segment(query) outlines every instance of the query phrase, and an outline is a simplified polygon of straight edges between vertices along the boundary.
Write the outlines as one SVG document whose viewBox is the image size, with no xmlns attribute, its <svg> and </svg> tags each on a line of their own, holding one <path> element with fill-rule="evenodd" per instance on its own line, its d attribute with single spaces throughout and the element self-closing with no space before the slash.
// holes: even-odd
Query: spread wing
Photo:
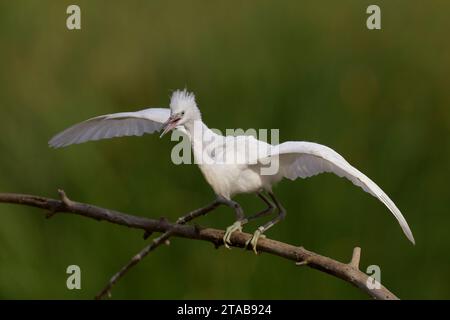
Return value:
<svg viewBox="0 0 450 320">
<path fill-rule="evenodd" d="M 151 108 L 135 112 L 125 112 L 105 115 L 93 118 L 77 124 L 57 134 L 49 141 L 49 145 L 54 148 L 64 147 L 73 144 L 77 144 L 85 142 L 124 136 L 141 136 L 146 133 L 152 133 L 161 130 L 163 125 L 170 116 L 170 109 L 166 108 Z"/>
<path fill-rule="evenodd" d="M 355 185 L 360 187 L 364 190 L 380 200 L 392 213 L 398 221 L 403 231 L 409 240 L 414 244 L 415 240 L 407 223 L 400 211 L 394 203 L 379 186 L 365 175 L 351 165 L 339 154 L 330 148 L 319 144 L 308 142 L 286 142 L 274 147 L 271 156 L 279 156 L 280 172 L 283 177 L 293 180 L 299 177 L 304 178 L 310 177 L 325 172 L 329 172 L 348 179 Z"/>
</svg>

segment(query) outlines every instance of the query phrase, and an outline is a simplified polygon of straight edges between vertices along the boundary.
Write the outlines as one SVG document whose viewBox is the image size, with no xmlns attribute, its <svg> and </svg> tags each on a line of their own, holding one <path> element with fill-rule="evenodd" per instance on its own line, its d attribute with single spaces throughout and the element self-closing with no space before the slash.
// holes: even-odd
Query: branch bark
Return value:
<svg viewBox="0 0 450 320">
<path fill-rule="evenodd" d="M 172 223 L 165 219 L 152 219 L 119 212 L 71 200 L 65 195 L 64 191 L 59 190 L 61 200 L 31 195 L 8 193 L 0 193 L 0 202 L 23 205 L 48 210 L 47 218 L 51 217 L 58 213 L 68 213 L 75 214 L 100 221 L 106 221 L 131 228 L 143 230 L 146 236 L 154 232 L 163 233 L 159 238 L 163 238 L 159 244 L 171 236 L 211 242 L 217 248 L 223 244 L 222 238 L 225 231 L 215 229 L 189 225 L 182 223 Z M 359 269 L 359 264 L 361 249 L 355 247 L 350 263 L 344 263 L 299 247 L 262 237 L 258 242 L 258 251 L 278 256 L 295 262 L 300 266 L 306 266 L 326 273 L 341 279 L 355 286 L 375 299 L 386 300 L 398 300 L 396 296 L 383 286 L 378 289 L 368 287 L 367 283 L 371 281 L 370 277 Z M 248 233 L 236 232 L 230 237 L 234 247 L 244 248 L 246 241 L 252 237 Z M 191 212 L 196 213 L 209 207 L 218 205 L 213 202 L 210 206 Z M 113 281 L 111 287 L 120 278 L 120 274 L 116 280 L 113 276 L 109 284 Z M 108 293 L 111 288 L 107 286 L 101 293 Z M 140 252 L 151 249 L 151 244 Z"/>
<path fill-rule="evenodd" d="M 104 298 L 106 296 L 110 297 L 112 288 L 115 284 L 121 278 L 134 266 L 138 263 L 146 256 L 151 252 L 164 243 L 170 244 L 169 239 L 173 234 L 172 229 L 169 229 L 153 240 L 150 244 L 145 247 L 137 254 L 123 267 L 110 279 L 105 288 L 100 291 L 95 298 L 99 300 Z M 192 211 L 185 215 L 177 219 L 176 224 L 180 224 L 182 225 L 188 222 L 213 210 L 220 205 L 220 202 L 216 200 L 208 206 Z M 148 238 L 152 233 L 146 230 L 144 234 L 144 239 Z"/>
</svg>

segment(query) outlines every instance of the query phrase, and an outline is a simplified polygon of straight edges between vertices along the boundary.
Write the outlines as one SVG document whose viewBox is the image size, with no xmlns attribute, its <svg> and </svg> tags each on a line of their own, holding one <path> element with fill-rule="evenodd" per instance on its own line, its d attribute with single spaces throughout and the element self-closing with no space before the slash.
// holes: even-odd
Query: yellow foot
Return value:
<svg viewBox="0 0 450 320">
<path fill-rule="evenodd" d="M 236 221 L 235 223 L 227 228 L 223 238 L 224 244 L 226 248 L 230 249 L 229 245 L 231 245 L 232 244 L 230 238 L 231 240 L 231 235 L 236 231 L 242 232 L 242 224 L 240 221 Z"/>
<path fill-rule="evenodd" d="M 247 248 L 250 243 L 252 247 L 255 254 L 259 254 L 258 253 L 256 249 L 259 238 L 263 238 L 267 237 L 263 234 L 262 235 L 262 230 L 258 228 L 254 233 L 252 237 L 248 240 L 247 241 L 245 245 L 246 245 Z"/>
</svg>

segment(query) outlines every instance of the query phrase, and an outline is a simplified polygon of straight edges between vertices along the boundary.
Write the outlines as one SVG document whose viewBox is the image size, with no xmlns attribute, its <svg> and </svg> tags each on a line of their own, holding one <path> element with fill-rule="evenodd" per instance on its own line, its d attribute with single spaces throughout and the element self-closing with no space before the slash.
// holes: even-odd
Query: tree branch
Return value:
<svg viewBox="0 0 450 320">
<path fill-rule="evenodd" d="M 0 193 L 0 202 L 24 205 L 44 209 L 50 212 L 46 217 L 51 217 L 58 213 L 71 213 L 94 219 L 145 231 L 145 235 L 155 232 L 164 233 L 158 239 L 164 238 L 164 234 L 169 233 L 164 240 L 171 236 L 212 242 L 217 248 L 223 244 L 222 238 L 225 231 L 209 228 L 204 228 L 184 224 L 187 220 L 182 223 L 171 223 L 165 219 L 151 219 L 123 213 L 71 200 L 65 195 L 64 191 L 60 190 L 61 200 L 29 195 L 5 193 Z M 359 288 L 373 298 L 383 300 L 397 300 L 396 296 L 383 286 L 378 289 L 372 289 L 366 285 L 370 279 L 368 275 L 359 270 L 360 248 L 355 248 L 350 263 L 343 263 L 307 250 L 303 248 L 262 237 L 258 242 L 258 251 L 275 255 L 290 260 L 295 261 L 297 265 L 303 265 L 329 274 L 350 283 Z M 234 232 L 231 238 L 233 246 L 244 248 L 247 240 L 251 238 L 250 234 L 239 232 Z M 109 286 L 119 280 L 113 277 L 108 285 L 102 292 L 109 292 Z M 152 243 L 141 251 L 141 253 L 146 250 L 151 251 Z M 203 212 L 208 206 L 189 213 Z M 212 203 L 213 209 L 219 204 Z M 122 272 L 126 265 L 116 276 Z"/>
<path fill-rule="evenodd" d="M 112 288 L 118 280 L 124 276 L 130 269 L 138 263 L 146 256 L 152 251 L 164 243 L 168 243 L 170 237 L 173 233 L 172 229 L 169 229 L 153 240 L 150 244 L 145 247 L 137 254 L 123 267 L 112 277 L 106 286 L 96 297 L 96 299 L 101 299 L 106 296 L 110 296 L 110 292 Z M 221 202 L 216 200 L 208 206 L 195 210 L 177 219 L 176 224 L 184 224 L 215 209 Z M 150 235 L 149 231 L 145 231 L 144 238 L 145 239 Z"/>
</svg>

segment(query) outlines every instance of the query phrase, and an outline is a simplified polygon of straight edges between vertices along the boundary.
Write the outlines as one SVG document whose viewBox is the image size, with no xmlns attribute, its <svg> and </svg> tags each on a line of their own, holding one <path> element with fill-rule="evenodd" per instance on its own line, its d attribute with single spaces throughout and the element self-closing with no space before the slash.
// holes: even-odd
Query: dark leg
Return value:
<svg viewBox="0 0 450 320">
<path fill-rule="evenodd" d="M 229 245 L 231 245 L 231 235 L 236 231 L 242 232 L 242 227 L 245 223 L 249 222 L 248 221 L 245 217 L 241 206 L 236 202 L 230 199 L 227 199 L 223 197 L 219 196 L 217 200 L 222 204 L 226 205 L 235 210 L 236 216 L 236 220 L 232 225 L 227 228 L 223 238 L 224 244 L 226 248 L 230 249 Z"/>
<path fill-rule="evenodd" d="M 251 216 L 247 217 L 248 222 L 261 217 L 271 214 L 275 209 L 276 208 L 264 194 L 260 192 L 258 192 L 257 195 L 266 203 L 268 207 L 265 209 Z"/>
<path fill-rule="evenodd" d="M 259 228 L 263 229 L 261 231 L 262 233 L 266 231 L 274 225 L 285 218 L 286 216 L 286 211 L 279 201 L 276 199 L 275 195 L 271 192 L 269 192 L 269 195 L 275 204 L 278 210 L 278 215 L 273 219 L 261 227 Z"/>
<path fill-rule="evenodd" d="M 236 220 L 240 221 L 244 221 L 246 219 L 245 218 L 242 207 L 236 202 L 230 199 L 227 199 L 221 196 L 218 196 L 216 201 L 221 204 L 225 205 L 231 208 L 235 211 L 236 215 Z"/>
<path fill-rule="evenodd" d="M 276 217 L 257 229 L 254 234 L 252 238 L 248 243 L 252 243 L 251 244 L 255 253 L 257 253 L 256 248 L 258 239 L 262 236 L 263 233 L 280 221 L 284 219 L 286 215 L 286 211 L 279 201 L 277 200 L 275 196 L 272 192 L 268 192 L 269 195 L 271 199 L 272 199 L 278 210 L 278 213 Z"/>
</svg>

